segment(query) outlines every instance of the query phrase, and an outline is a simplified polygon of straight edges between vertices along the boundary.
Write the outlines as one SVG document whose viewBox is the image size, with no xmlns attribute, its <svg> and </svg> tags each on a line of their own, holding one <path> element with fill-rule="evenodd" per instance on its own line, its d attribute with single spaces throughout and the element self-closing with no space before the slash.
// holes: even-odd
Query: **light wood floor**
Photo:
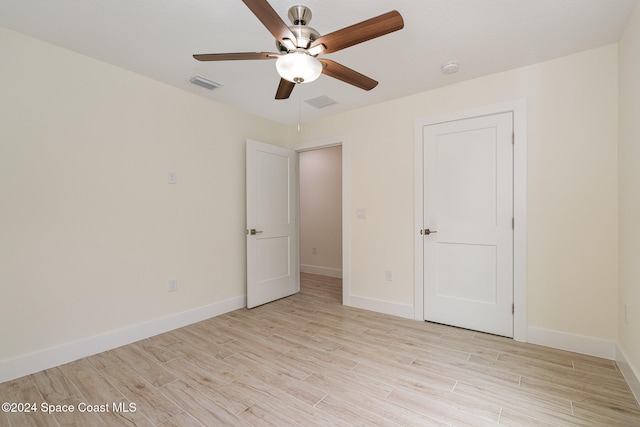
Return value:
<svg viewBox="0 0 640 427">
<path fill-rule="evenodd" d="M 110 426 L 114 425 L 161 426 L 344 426 L 449 426 L 519 425 L 640 426 L 640 409 L 615 363 L 610 361 L 516 342 L 503 338 L 429 323 L 413 321 L 342 306 L 340 280 L 304 274 L 301 293 L 251 310 L 243 309 L 91 357 L 5 383 L 0 384 L 0 402 L 28 402 L 75 405 L 76 412 L 50 415 L 39 412 L 28 414 L 0 413 L 0 426 Z M 109 404 L 109 413 L 79 413 L 80 403 Z M 136 412 L 113 412 L 113 403 L 135 403 Z"/>
</svg>

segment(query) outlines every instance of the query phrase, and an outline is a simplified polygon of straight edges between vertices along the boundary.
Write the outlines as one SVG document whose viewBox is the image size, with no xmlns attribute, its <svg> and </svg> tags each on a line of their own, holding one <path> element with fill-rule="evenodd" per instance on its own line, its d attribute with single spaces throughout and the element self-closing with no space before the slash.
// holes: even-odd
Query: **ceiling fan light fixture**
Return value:
<svg viewBox="0 0 640 427">
<path fill-rule="evenodd" d="M 296 83 L 307 83 L 316 80 L 322 72 L 322 65 L 318 59 L 304 52 L 295 52 L 280 56 L 276 62 L 276 67 L 278 74 L 284 79 Z"/>
</svg>

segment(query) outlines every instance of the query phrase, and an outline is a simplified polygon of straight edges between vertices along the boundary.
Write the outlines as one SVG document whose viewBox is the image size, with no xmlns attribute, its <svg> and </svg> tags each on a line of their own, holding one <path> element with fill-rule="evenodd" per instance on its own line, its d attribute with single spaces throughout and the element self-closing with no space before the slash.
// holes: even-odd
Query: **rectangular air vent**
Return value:
<svg viewBox="0 0 640 427">
<path fill-rule="evenodd" d="M 202 77 L 200 76 L 196 76 L 192 78 L 191 77 L 190 82 L 194 84 L 210 90 L 211 90 L 215 89 L 223 85 L 218 83 Z"/>
<path fill-rule="evenodd" d="M 304 101 L 316 108 L 320 109 L 331 105 L 336 104 L 336 101 L 328 97 L 323 95 L 318 97 L 307 100 Z"/>
</svg>

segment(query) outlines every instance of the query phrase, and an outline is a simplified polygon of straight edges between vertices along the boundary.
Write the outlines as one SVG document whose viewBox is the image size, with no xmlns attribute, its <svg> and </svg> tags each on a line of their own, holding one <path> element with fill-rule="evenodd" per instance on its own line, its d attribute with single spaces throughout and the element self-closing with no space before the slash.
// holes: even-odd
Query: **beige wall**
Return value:
<svg viewBox="0 0 640 427">
<path fill-rule="evenodd" d="M 245 138 L 283 144 L 282 136 L 289 134 L 286 128 L 126 71 L 0 28 L 0 50 L 3 60 L 0 69 L 0 275 L 0 361 L 108 332 L 245 295 Z M 166 282 L 171 278 L 178 279 L 178 292 L 168 293 Z M 177 171 L 178 185 L 167 184 L 168 171 Z"/>
<path fill-rule="evenodd" d="M 341 277 L 342 265 L 342 146 L 334 146 L 321 149 L 299 152 L 300 201 L 300 255 L 301 271 L 305 271 Z M 316 253 L 312 253 L 315 247 Z"/>
<path fill-rule="evenodd" d="M 620 212 L 620 292 L 619 341 L 622 349 L 635 371 L 636 377 L 640 379 L 640 6 L 637 5 L 619 45 L 620 65 L 620 144 L 619 148 Z M 624 304 L 628 305 L 628 324 L 624 318 Z"/>
<path fill-rule="evenodd" d="M 338 135 L 348 135 L 350 141 L 351 205 L 347 207 L 351 220 L 351 293 L 355 295 L 402 305 L 414 305 L 413 223 L 414 219 L 414 119 L 522 98 L 527 99 L 528 143 L 528 324 L 533 327 L 615 341 L 617 337 L 618 305 L 617 277 L 618 247 L 617 157 L 618 101 L 617 46 L 611 45 L 571 56 L 454 85 L 308 123 L 302 129 L 304 140 L 311 141 Z M 367 220 L 355 221 L 357 208 L 367 208 Z M 384 269 L 394 270 L 394 282 L 385 282 Z"/>
<path fill-rule="evenodd" d="M 0 361 L 238 297 L 245 294 L 244 141 L 248 138 L 285 145 L 346 135 L 349 140 L 350 225 L 351 294 L 413 307 L 414 119 L 522 98 L 527 98 L 528 143 L 528 325 L 613 341 L 619 339 L 637 367 L 640 363 L 637 253 L 638 249 L 638 147 L 638 24 L 625 35 L 621 47 L 621 183 L 620 242 L 618 246 L 618 46 L 613 45 L 427 92 L 308 123 L 297 132 L 151 80 L 0 28 L 0 50 L 6 60 L 0 70 L 0 276 L 3 292 L 0 302 Z M 619 305 L 630 304 L 630 326 L 620 324 Z M 167 279 L 178 278 L 178 293 L 167 293 Z M 167 171 L 177 171 L 178 185 L 167 185 Z M 367 220 L 355 220 L 357 208 L 367 208 Z M 393 270 L 393 282 L 385 282 L 384 269 Z M 618 297 L 618 247 L 622 286 Z"/>
</svg>

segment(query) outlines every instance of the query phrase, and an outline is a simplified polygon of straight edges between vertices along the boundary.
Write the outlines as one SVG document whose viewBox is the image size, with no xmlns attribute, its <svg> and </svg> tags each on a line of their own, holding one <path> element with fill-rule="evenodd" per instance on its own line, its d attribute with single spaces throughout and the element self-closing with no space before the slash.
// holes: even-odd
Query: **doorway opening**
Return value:
<svg viewBox="0 0 640 427">
<path fill-rule="evenodd" d="M 299 222 L 300 272 L 336 278 L 342 278 L 342 145 L 337 145 L 298 153 L 299 177 Z"/>
<path fill-rule="evenodd" d="M 346 137 L 304 143 L 293 148 L 298 153 L 299 223 L 299 270 L 301 274 L 324 276 L 328 280 L 341 281 L 342 294 L 341 299 L 342 304 L 349 305 L 349 258 L 348 243 L 349 221 L 347 213 L 349 189 L 347 184 L 349 147 Z"/>
</svg>

